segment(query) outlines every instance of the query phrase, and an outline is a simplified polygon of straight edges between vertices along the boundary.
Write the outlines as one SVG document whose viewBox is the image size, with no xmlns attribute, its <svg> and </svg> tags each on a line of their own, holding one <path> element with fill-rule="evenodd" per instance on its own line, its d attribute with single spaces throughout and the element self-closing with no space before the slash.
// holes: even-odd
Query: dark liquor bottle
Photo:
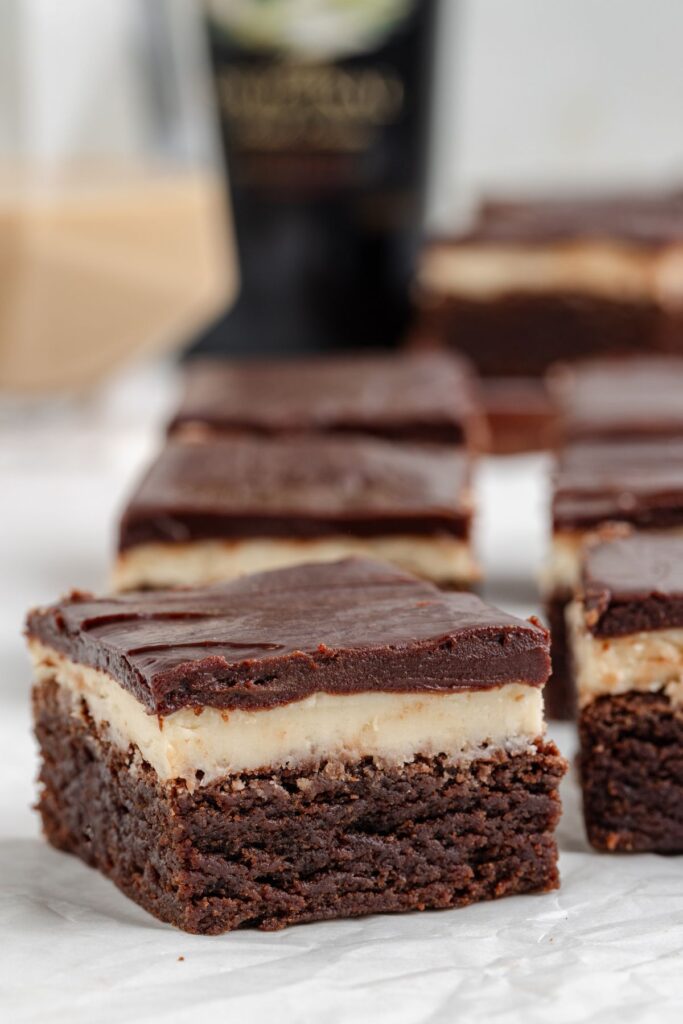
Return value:
<svg viewBox="0 0 683 1024">
<path fill-rule="evenodd" d="M 226 153 L 240 266 L 241 290 L 234 308 L 200 341 L 199 349 L 258 354 L 391 345 L 399 342 L 409 315 L 409 289 L 422 218 L 426 179 L 437 0 L 207 0 L 212 61 Z"/>
</svg>

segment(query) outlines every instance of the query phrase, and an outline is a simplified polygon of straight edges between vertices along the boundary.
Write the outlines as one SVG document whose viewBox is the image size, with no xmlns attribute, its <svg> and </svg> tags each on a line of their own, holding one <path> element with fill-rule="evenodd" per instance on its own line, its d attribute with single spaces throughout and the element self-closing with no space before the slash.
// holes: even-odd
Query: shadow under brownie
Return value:
<svg viewBox="0 0 683 1024">
<path fill-rule="evenodd" d="M 271 929 L 298 922 L 371 913 L 461 906 L 481 899 L 555 888 L 558 883 L 554 830 L 559 814 L 558 786 L 566 765 L 544 733 L 541 688 L 548 672 L 548 639 L 544 629 L 489 608 L 473 595 L 447 594 L 387 567 L 353 560 L 330 566 L 313 565 L 257 576 L 205 590 L 133 594 L 105 600 L 78 595 L 28 616 L 28 635 L 36 667 L 34 706 L 42 758 L 40 807 L 46 836 L 56 847 L 78 854 L 153 914 L 191 932 L 217 933 L 246 925 Z"/>
</svg>

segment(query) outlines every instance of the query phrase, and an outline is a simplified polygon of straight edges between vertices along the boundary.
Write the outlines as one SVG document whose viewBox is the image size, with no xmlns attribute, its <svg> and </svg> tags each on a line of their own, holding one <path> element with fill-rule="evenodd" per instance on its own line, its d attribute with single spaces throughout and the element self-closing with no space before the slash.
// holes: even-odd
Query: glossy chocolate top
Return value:
<svg viewBox="0 0 683 1024">
<path fill-rule="evenodd" d="M 599 359 L 582 362 L 556 370 L 551 377 L 551 389 L 560 409 L 563 435 L 570 439 L 588 438 L 602 440 L 613 438 L 636 438 L 646 436 L 683 437 L 683 358 L 672 356 L 652 356 L 617 359 Z"/>
<path fill-rule="evenodd" d="M 449 446 L 411 445 L 358 436 L 304 436 L 266 437 L 237 435 L 214 437 L 195 442 L 170 439 L 133 496 L 123 516 L 120 529 L 120 550 L 148 542 L 181 542 L 199 539 L 272 537 L 309 538 L 343 534 L 366 536 L 443 532 L 460 537 L 467 537 L 470 515 L 467 493 L 470 460 L 465 450 Z"/>
<path fill-rule="evenodd" d="M 243 431 L 271 434 L 289 433 L 352 432 L 409 441 L 462 443 L 476 427 L 477 413 L 470 370 L 465 362 L 449 354 L 433 352 L 255 362 L 219 360 L 197 360 L 187 367 L 185 396 L 170 426 L 171 431 L 194 424 L 222 431 Z"/>
<path fill-rule="evenodd" d="M 683 538 L 635 534 L 628 537 L 601 542 L 588 550 L 584 558 L 583 575 L 584 602 L 587 626 L 594 635 L 606 637 L 626 635 L 642 631 L 683 627 Z"/>
<path fill-rule="evenodd" d="M 370 691 L 425 692 L 490 689 L 513 681 L 541 687 L 549 674 L 549 636 L 544 628 L 497 611 L 472 594 L 444 592 L 390 567 L 369 561 L 352 559 L 328 565 L 312 564 L 248 577 L 212 588 L 134 593 L 102 599 L 75 594 L 49 607 L 28 614 L 27 634 L 78 662 L 108 672 L 153 713 L 164 714 L 186 706 L 257 709 L 296 701 L 318 691 L 339 694 Z"/>
<path fill-rule="evenodd" d="M 556 472 L 553 502 L 553 521 L 556 530 L 588 529 L 606 521 L 627 522 L 644 529 L 664 529 L 683 525 L 683 440 L 650 440 L 639 441 L 579 442 L 568 445 L 560 455 Z"/>
<path fill-rule="evenodd" d="M 660 246 L 683 240 L 683 192 L 649 193 L 546 197 L 529 199 L 490 199 L 482 203 L 469 237 L 476 241 L 509 243 L 540 242 L 579 238 L 615 239 L 646 246 Z"/>
</svg>

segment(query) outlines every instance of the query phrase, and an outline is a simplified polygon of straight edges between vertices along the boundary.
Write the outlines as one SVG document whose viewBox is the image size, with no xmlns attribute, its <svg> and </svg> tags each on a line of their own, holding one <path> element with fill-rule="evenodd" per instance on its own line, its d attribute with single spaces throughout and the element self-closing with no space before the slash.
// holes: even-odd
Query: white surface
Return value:
<svg viewBox="0 0 683 1024">
<path fill-rule="evenodd" d="M 116 400 L 98 403 L 91 410 L 28 418 L 20 430 L 7 425 L 0 431 L 0 546 L 0 651 L 3 689 L 0 725 L 0 1018 L 10 1024 L 105 1024 L 109 1022 L 182 1024 L 201 1021 L 288 1022 L 435 1024 L 458 1022 L 602 1022 L 679 1021 L 683 995 L 683 859 L 646 856 L 605 857 L 587 851 L 573 775 L 564 786 L 565 810 L 560 829 L 562 888 L 558 893 L 510 899 L 456 911 L 304 926 L 273 934 L 244 932 L 221 937 L 191 937 L 155 921 L 79 861 L 51 850 L 41 841 L 32 805 L 36 764 L 27 704 L 30 673 L 19 633 L 24 613 L 30 603 L 50 600 L 72 585 L 98 588 L 105 579 L 115 511 L 155 436 L 138 399 L 161 387 L 155 408 L 164 406 L 163 387 L 144 377 L 121 391 Z M 510 610 L 533 611 L 533 572 L 543 554 L 543 460 L 493 461 L 483 468 L 480 492 L 485 507 L 480 537 L 491 597 Z M 571 755 L 575 746 L 571 727 L 556 730 L 564 754 Z"/>
</svg>

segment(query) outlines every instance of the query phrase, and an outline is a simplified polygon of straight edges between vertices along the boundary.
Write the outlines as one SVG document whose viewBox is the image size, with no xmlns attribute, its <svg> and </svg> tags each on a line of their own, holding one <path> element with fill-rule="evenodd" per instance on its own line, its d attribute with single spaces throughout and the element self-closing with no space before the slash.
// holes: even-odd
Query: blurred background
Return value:
<svg viewBox="0 0 683 1024">
<path fill-rule="evenodd" d="M 84 393 L 152 354 L 199 349 L 251 354 L 399 344 L 409 326 L 411 282 L 422 231 L 451 231 L 464 220 L 479 194 L 563 190 L 672 187 L 683 173 L 683 132 L 681 128 L 683 8 L 674 0 L 636 0 L 586 0 L 549 4 L 539 0 L 376 0 L 360 3 L 325 0 L 122 0 L 4 0 L 0 8 L 0 267 L 0 390 L 7 395 Z"/>
<path fill-rule="evenodd" d="M 461 187 L 465 192 L 571 188 L 598 189 L 604 187 L 669 185 L 683 174 L 683 133 L 680 121 L 680 104 L 683 93 L 683 66 L 677 52 L 683 33 L 683 8 L 674 0 L 653 0 L 645 6 L 637 0 L 576 0 L 544 4 L 543 0 L 467 0 L 459 4 L 461 23 L 452 22 L 442 41 L 442 58 L 452 74 L 450 99 L 441 106 L 440 130 L 448 139 L 448 151 L 439 160 L 431 214 L 433 223 L 447 223 Z"/>
</svg>

